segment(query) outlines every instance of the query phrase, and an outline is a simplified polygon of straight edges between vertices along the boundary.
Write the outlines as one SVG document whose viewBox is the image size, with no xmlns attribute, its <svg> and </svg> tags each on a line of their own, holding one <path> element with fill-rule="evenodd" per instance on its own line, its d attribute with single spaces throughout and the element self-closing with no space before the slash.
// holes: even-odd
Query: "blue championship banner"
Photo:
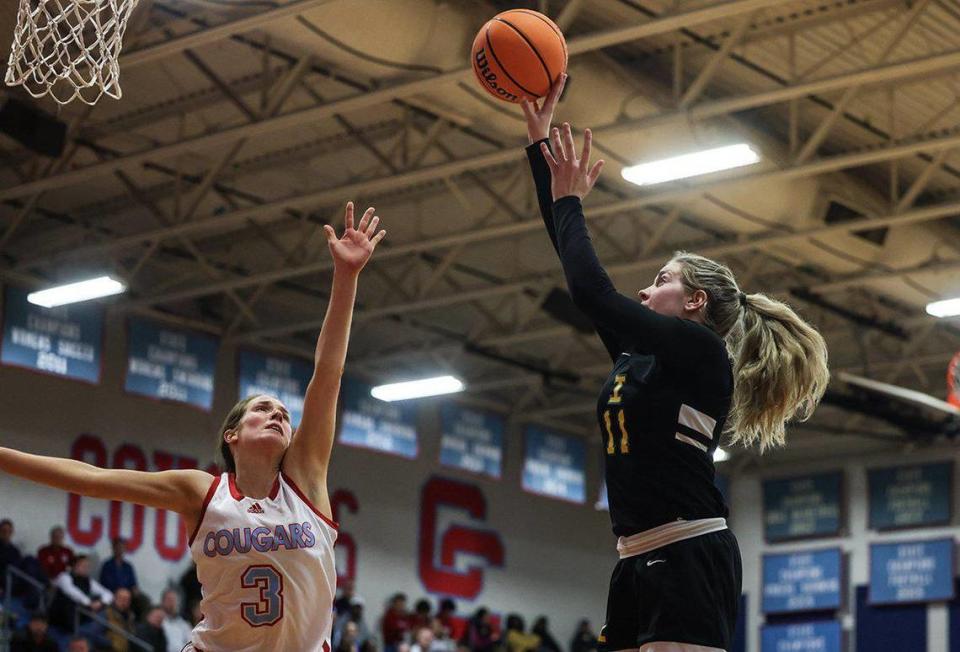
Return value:
<svg viewBox="0 0 960 652">
<path fill-rule="evenodd" d="M 870 544 L 870 569 L 869 600 L 870 604 L 914 603 L 951 600 L 954 595 L 954 542 L 952 538 L 934 540 Z"/>
<path fill-rule="evenodd" d="M 100 378 L 103 334 L 103 309 L 97 302 L 86 302 L 54 308 L 46 308 L 31 304 L 27 300 L 28 291 L 8 286 L 5 293 L 3 339 L 0 349 L 0 363 L 16 366 L 92 383 L 99 383 Z"/>
<path fill-rule="evenodd" d="M 841 518 L 842 472 L 831 472 L 795 478 L 767 480 L 763 482 L 764 534 L 767 541 L 779 541 L 807 537 L 837 536 L 841 531 Z"/>
<path fill-rule="evenodd" d="M 533 493 L 581 504 L 586 501 L 585 480 L 585 442 L 581 438 L 553 433 L 534 426 L 528 426 L 525 431 L 525 453 L 522 480 L 523 489 Z"/>
<path fill-rule="evenodd" d="M 928 526 L 949 524 L 951 517 L 952 474 L 953 462 L 935 463 L 868 470 L 868 479 L 870 503 L 869 519 L 870 527 L 879 530 L 906 527 Z"/>
<path fill-rule="evenodd" d="M 158 323 L 140 319 L 130 319 L 128 323 L 128 352 L 125 391 L 153 398 L 172 400 L 189 404 L 209 411 L 212 405 L 218 341 L 215 337 L 167 327 Z"/>
<path fill-rule="evenodd" d="M 842 551 L 838 548 L 778 554 L 767 554 L 763 555 L 762 612 L 767 613 L 779 613 L 836 610 L 842 606 L 843 578 Z"/>
<path fill-rule="evenodd" d="M 842 652 L 842 630 L 841 623 L 837 621 L 818 621 L 805 623 L 763 626 L 761 630 L 761 652 Z"/>
<path fill-rule="evenodd" d="M 240 398 L 263 394 L 275 397 L 281 401 L 289 411 L 292 426 L 296 428 L 302 420 L 304 395 L 313 373 L 313 365 L 303 360 L 264 354 L 255 351 L 240 349 L 238 353 L 238 393 Z"/>
<path fill-rule="evenodd" d="M 339 440 L 343 444 L 360 447 L 412 459 L 418 456 L 418 435 L 416 425 L 417 401 L 384 402 L 371 396 L 369 386 L 356 380 L 344 379 L 342 393 L 342 405 Z"/>
<path fill-rule="evenodd" d="M 440 405 L 441 431 L 440 454 L 440 464 L 490 476 L 499 479 L 501 475 L 504 431 L 505 427 L 503 418 L 494 413 L 464 408 L 453 403 L 447 402 Z"/>
</svg>

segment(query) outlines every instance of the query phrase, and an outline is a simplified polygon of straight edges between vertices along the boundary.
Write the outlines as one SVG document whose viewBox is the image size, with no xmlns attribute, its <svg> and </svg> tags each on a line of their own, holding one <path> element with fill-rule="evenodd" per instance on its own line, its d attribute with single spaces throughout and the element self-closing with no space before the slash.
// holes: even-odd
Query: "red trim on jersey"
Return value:
<svg viewBox="0 0 960 652">
<path fill-rule="evenodd" d="M 207 493 L 202 504 L 200 515 L 193 532 L 190 537 L 188 546 L 192 546 L 193 543 L 198 533 L 208 506 L 219 484 L 221 477 L 219 476 L 215 476 L 211 483 Z"/>
<path fill-rule="evenodd" d="M 289 476 L 285 476 L 286 482 L 302 501 L 321 519 L 335 530 L 339 530 L 339 524 L 326 516 L 311 502 Z"/>
<path fill-rule="evenodd" d="M 236 486 L 234 473 L 228 473 L 228 483 L 229 491 L 231 495 L 234 499 L 238 501 L 243 499 L 244 497 L 239 491 Z"/>
<path fill-rule="evenodd" d="M 235 474 L 232 473 L 228 474 L 230 494 L 235 500 L 239 501 L 245 498 L 245 497 L 236 486 Z M 268 498 L 271 500 L 275 500 L 279 492 L 280 485 L 279 484 L 279 475 L 275 480 L 271 488 Z"/>
</svg>

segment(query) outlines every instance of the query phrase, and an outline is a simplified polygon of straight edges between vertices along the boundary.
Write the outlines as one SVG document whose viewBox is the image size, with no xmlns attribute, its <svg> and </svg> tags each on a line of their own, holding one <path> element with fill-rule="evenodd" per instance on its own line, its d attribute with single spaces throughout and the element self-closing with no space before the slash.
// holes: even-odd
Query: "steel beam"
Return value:
<svg viewBox="0 0 960 652">
<path fill-rule="evenodd" d="M 149 160 L 164 160 L 188 151 L 227 145 L 239 139 L 260 136 L 323 120 L 340 114 L 375 106 L 392 100 L 422 94 L 429 94 L 448 84 L 466 80 L 473 74 L 469 67 L 460 69 L 325 103 L 319 106 L 296 111 L 277 117 L 194 137 L 64 173 L 0 190 L 0 199 L 8 199 L 49 189 L 83 182 L 121 169 L 138 166 Z M 579 54 L 687 27 L 691 27 L 722 18 L 779 4 L 782 0 L 731 0 L 719 4 L 678 13 L 635 26 L 609 30 L 572 39 L 568 44 L 569 54 Z M 165 56 L 199 44 L 193 42 L 180 49 L 173 48 L 172 42 L 155 47 L 164 48 Z M 224 26 L 225 33 L 212 40 L 216 40 L 232 33 Z M 291 16 L 304 10 L 289 10 Z M 304 0 L 304 5 L 318 0 Z"/>
<path fill-rule="evenodd" d="M 212 43 L 242 32 L 248 32 L 281 19 L 299 15 L 306 11 L 330 2 L 332 0 L 296 0 L 276 8 L 171 39 L 161 43 L 134 50 L 123 54 L 119 58 L 120 69 L 127 69 L 168 57 L 194 48 Z"/>
<path fill-rule="evenodd" d="M 920 208 L 907 212 L 871 218 L 867 217 L 842 223 L 816 227 L 803 231 L 784 233 L 766 233 L 728 243 L 705 243 L 701 246 L 689 247 L 704 256 L 717 257 L 752 249 L 768 250 L 772 247 L 786 245 L 828 235 L 897 224 L 915 223 L 948 217 L 960 212 L 960 201 Z M 364 320 L 411 312 L 424 311 L 513 293 L 525 290 L 532 284 L 543 282 L 544 274 L 540 273 L 499 285 L 449 294 L 411 303 L 399 302 L 393 305 L 357 311 L 355 319 Z M 249 339 L 268 337 L 319 328 L 323 320 L 312 320 L 247 332 L 242 337 Z M 607 267 L 607 272 L 613 275 L 661 265 L 663 261 L 663 254 Z M 149 305 L 159 301 L 149 300 L 129 304 L 135 306 Z"/>
<path fill-rule="evenodd" d="M 361 181 L 271 202 L 164 228 L 116 238 L 108 242 L 53 252 L 19 263 L 16 268 L 21 270 L 56 261 L 94 256 L 184 235 L 196 236 L 206 233 L 230 231 L 244 226 L 251 218 L 262 224 L 282 219 L 281 210 L 290 209 L 310 210 L 361 193 L 368 195 L 382 194 L 408 186 L 453 176 L 468 170 L 497 165 L 520 158 L 522 151 L 518 148 L 437 165 L 397 175 Z M 953 134 L 924 140 L 914 139 L 873 149 L 838 155 L 803 164 L 757 173 L 738 172 L 719 180 L 703 182 L 681 189 L 656 192 L 589 209 L 587 217 L 591 219 L 633 210 L 647 206 L 680 202 L 738 183 L 791 180 L 889 160 L 923 152 L 935 152 L 960 146 L 960 129 Z M 398 252 L 424 251 L 463 243 L 500 238 L 540 230 L 540 220 L 529 220 L 392 248 L 378 257 Z M 311 266 L 284 270 L 280 279 L 328 268 Z M 894 223 L 903 218 L 895 216 Z"/>
</svg>

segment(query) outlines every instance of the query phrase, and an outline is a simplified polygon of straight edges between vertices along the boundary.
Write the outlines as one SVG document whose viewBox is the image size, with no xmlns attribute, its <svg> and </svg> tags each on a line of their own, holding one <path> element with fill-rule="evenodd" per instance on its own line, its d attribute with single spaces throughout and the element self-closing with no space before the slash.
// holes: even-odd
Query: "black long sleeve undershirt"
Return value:
<svg viewBox="0 0 960 652">
<path fill-rule="evenodd" d="M 560 252 L 557 239 L 554 221 L 551 182 L 551 173 L 540 147 L 541 143 L 545 143 L 549 146 L 549 139 L 544 139 L 527 146 L 526 151 L 535 183 L 541 216 L 551 241 L 559 256 Z M 613 332 L 591 319 L 593 325 L 612 361 L 615 361 L 623 350 L 623 346 Z"/>
<path fill-rule="evenodd" d="M 623 346 L 647 353 L 653 353 L 668 361 L 694 367 L 701 361 L 705 347 L 716 348 L 721 342 L 719 337 L 708 328 L 690 320 L 664 316 L 642 305 L 639 301 L 618 292 L 598 260 L 587 229 L 580 198 L 568 195 L 554 202 L 552 208 L 556 240 L 569 290 L 575 304 L 596 323 L 613 334 Z"/>
<path fill-rule="evenodd" d="M 552 244 L 560 257 L 567 283 L 575 304 L 590 318 L 612 360 L 629 347 L 651 353 L 659 353 L 678 362 L 691 362 L 697 359 L 701 350 L 697 343 L 716 346 L 719 338 L 705 327 L 688 320 L 663 316 L 643 306 L 638 301 L 618 293 L 598 260 L 587 230 L 580 200 L 573 195 L 553 202 L 550 171 L 540 147 L 541 143 L 550 143 L 546 138 L 527 146 L 526 151 L 535 183 L 540 211 Z"/>
</svg>

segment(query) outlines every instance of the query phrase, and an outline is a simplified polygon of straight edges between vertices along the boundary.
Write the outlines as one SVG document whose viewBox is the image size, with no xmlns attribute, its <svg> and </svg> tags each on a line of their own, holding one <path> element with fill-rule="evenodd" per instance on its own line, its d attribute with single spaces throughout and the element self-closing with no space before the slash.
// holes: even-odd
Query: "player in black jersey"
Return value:
<svg viewBox="0 0 960 652">
<path fill-rule="evenodd" d="M 599 177 L 603 162 L 590 166 L 591 133 L 585 132 L 582 156 L 578 158 L 569 124 L 550 130 L 553 111 L 566 78 L 562 78 L 541 105 L 523 104 L 531 144 L 527 149 L 544 223 L 560 258 L 574 303 L 591 319 L 614 365 L 600 393 L 597 412 L 605 453 L 605 473 L 611 517 L 620 559 L 611 578 L 606 621 L 599 640 L 604 651 L 639 649 L 643 652 L 717 651 L 730 649 L 741 590 L 741 562 L 737 541 L 726 525 L 727 508 L 714 483 L 713 455 L 724 433 L 733 443 L 758 444 L 760 449 L 784 443 L 784 423 L 791 418 L 807 419 L 819 401 L 829 380 L 825 340 L 785 304 L 761 294 L 743 294 L 727 266 L 694 254 L 679 252 L 659 270 L 652 285 L 638 292 L 639 301 L 618 293 L 597 259 L 587 230 L 581 202 Z"/>
</svg>

